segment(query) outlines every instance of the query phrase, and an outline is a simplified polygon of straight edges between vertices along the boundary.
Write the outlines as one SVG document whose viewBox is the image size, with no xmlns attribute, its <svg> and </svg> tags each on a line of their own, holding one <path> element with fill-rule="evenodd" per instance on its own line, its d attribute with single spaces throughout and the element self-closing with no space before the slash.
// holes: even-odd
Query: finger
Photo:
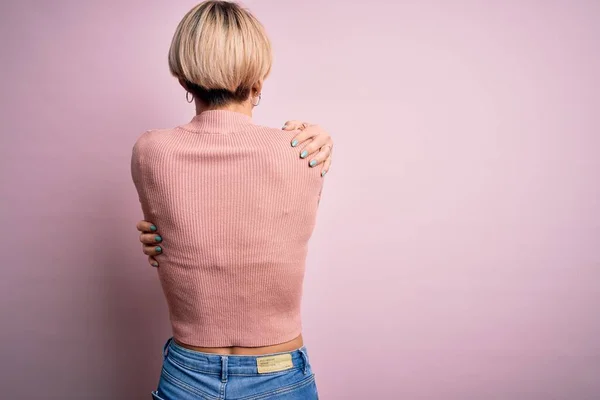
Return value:
<svg viewBox="0 0 600 400">
<path fill-rule="evenodd" d="M 157 227 L 153 224 L 150 222 L 142 220 L 143 221 L 138 222 L 136 226 L 137 230 L 141 232 L 148 233 L 152 233 L 157 231 Z"/>
<path fill-rule="evenodd" d="M 157 268 L 159 266 L 158 262 L 154 257 L 150 256 L 149 255 L 148 260 L 151 266 Z"/>
<path fill-rule="evenodd" d="M 326 147 L 333 148 L 333 142 L 330 136 L 326 133 L 322 133 L 315 136 L 313 136 L 307 144 L 305 148 L 308 152 L 310 154 L 317 152 L 318 150 L 322 150 Z"/>
<path fill-rule="evenodd" d="M 309 166 L 311 167 L 315 167 L 323 162 L 331 155 L 330 146 L 326 146 L 321 149 L 315 154 L 309 158 Z"/>
<path fill-rule="evenodd" d="M 289 131 L 299 129 L 301 129 L 304 123 L 301 121 L 296 120 L 286 121 L 282 128 L 283 130 L 287 130 Z"/>
<path fill-rule="evenodd" d="M 333 144 L 331 140 L 321 146 L 322 140 L 318 140 L 318 137 L 314 137 L 308 141 L 306 146 L 302 150 L 299 157 L 309 159 L 309 164 L 313 167 L 319 164 L 327 157 L 331 154 L 333 148 Z M 323 152 L 325 156 L 315 162 L 313 162 L 313 158 L 317 156 L 317 154 Z"/>
<path fill-rule="evenodd" d="M 302 156 L 302 155 L 306 153 L 310 156 L 319 152 L 325 152 L 325 158 L 331 154 L 333 147 L 333 142 L 330 137 L 323 137 L 327 135 L 318 135 L 320 136 L 313 137 L 307 144 L 301 153 L 301 157 L 302 158 L 306 158 Z"/>
<path fill-rule="evenodd" d="M 156 256 L 162 254 L 163 248 L 162 250 L 162 246 L 155 245 L 155 246 L 144 245 L 143 248 L 144 255 L 145 254 L 149 256 Z"/>
<path fill-rule="evenodd" d="M 145 234 L 145 233 L 140 235 L 140 242 L 147 245 L 155 245 L 161 243 L 163 239 L 160 235 L 154 234 Z"/>
<path fill-rule="evenodd" d="M 305 143 L 307 141 L 311 139 L 316 139 L 318 144 L 315 150 L 321 147 L 325 144 L 329 142 L 331 138 L 327 132 L 322 129 L 319 125 L 308 125 L 303 129 L 294 137 L 293 142 L 295 141 L 299 144 Z"/>
<path fill-rule="evenodd" d="M 332 160 L 331 154 L 325 161 L 323 164 L 323 167 L 321 172 L 321 176 L 323 177 L 329 172 L 331 165 L 331 158 Z"/>
<path fill-rule="evenodd" d="M 314 151 L 309 149 L 308 146 L 312 141 L 314 139 L 309 139 L 309 141 L 305 142 L 305 146 L 300 150 L 300 158 L 303 159 L 311 160 L 317 154 L 318 150 L 318 149 Z"/>
</svg>

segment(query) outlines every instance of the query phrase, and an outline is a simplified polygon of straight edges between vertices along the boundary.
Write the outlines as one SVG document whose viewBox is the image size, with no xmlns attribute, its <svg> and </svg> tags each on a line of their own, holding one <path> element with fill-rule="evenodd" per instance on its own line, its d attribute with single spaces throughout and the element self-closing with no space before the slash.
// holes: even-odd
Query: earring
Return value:
<svg viewBox="0 0 600 400">
<path fill-rule="evenodd" d="M 186 99 L 188 103 L 192 103 L 194 99 L 194 97 L 189 91 L 187 92 L 186 93 Z M 191 98 L 189 97 L 191 94 Z"/>
<path fill-rule="evenodd" d="M 259 93 L 258 96 L 258 101 L 256 103 L 252 103 L 254 107 L 255 106 L 258 106 L 260 104 L 262 93 Z"/>
</svg>

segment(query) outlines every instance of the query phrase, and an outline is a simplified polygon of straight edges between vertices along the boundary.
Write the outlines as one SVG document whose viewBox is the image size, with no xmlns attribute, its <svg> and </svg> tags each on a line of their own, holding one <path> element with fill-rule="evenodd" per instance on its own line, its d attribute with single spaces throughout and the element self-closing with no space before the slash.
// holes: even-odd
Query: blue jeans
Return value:
<svg viewBox="0 0 600 400">
<path fill-rule="evenodd" d="M 170 338 L 164 346 L 164 360 L 158 390 L 152 393 L 153 400 L 221 400 L 225 399 L 246 400 L 318 400 L 317 388 L 306 350 L 304 346 L 294 351 L 257 356 L 237 355 L 221 355 L 194 351 L 181 347 Z"/>
</svg>

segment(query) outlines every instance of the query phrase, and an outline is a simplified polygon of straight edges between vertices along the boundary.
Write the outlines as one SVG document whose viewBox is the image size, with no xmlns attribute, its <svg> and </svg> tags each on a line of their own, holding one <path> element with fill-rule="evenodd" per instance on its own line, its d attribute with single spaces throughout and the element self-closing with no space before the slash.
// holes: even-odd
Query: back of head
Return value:
<svg viewBox="0 0 600 400">
<path fill-rule="evenodd" d="M 179 24 L 174 35 L 169 52 L 169 67 L 172 74 L 177 77 L 184 87 L 209 107 L 217 107 L 232 102 L 242 102 L 247 100 L 254 85 L 260 84 L 269 74 L 272 63 L 271 44 L 261 23 L 247 10 L 235 3 L 224 1 L 206 1 L 196 6 L 186 14 Z"/>
</svg>

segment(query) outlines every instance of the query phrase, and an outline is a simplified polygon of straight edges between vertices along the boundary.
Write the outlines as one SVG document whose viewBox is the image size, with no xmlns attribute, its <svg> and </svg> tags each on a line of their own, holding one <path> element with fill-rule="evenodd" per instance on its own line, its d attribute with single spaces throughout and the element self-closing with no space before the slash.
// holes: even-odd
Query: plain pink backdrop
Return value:
<svg viewBox="0 0 600 400">
<path fill-rule="evenodd" d="M 288 1 L 258 0 L 245 2 L 268 28 L 277 57 L 254 120 L 279 127 L 287 118 L 321 123 L 337 141 L 334 166 L 327 180 L 309 259 L 303 312 L 306 338 L 322 399 L 590 400 L 600 398 L 600 3 L 596 1 Z M 142 131 L 187 122 L 194 113 L 182 90 L 168 72 L 166 56 L 173 29 L 194 1 L 8 0 L 0 5 L 1 81 L 0 148 L 2 273 L 0 283 L 1 397 L 8 399 L 148 399 L 159 378 L 162 345 L 170 333 L 165 305 L 156 275 L 141 253 L 134 225 L 141 215 L 129 170 L 131 146 Z"/>
</svg>

